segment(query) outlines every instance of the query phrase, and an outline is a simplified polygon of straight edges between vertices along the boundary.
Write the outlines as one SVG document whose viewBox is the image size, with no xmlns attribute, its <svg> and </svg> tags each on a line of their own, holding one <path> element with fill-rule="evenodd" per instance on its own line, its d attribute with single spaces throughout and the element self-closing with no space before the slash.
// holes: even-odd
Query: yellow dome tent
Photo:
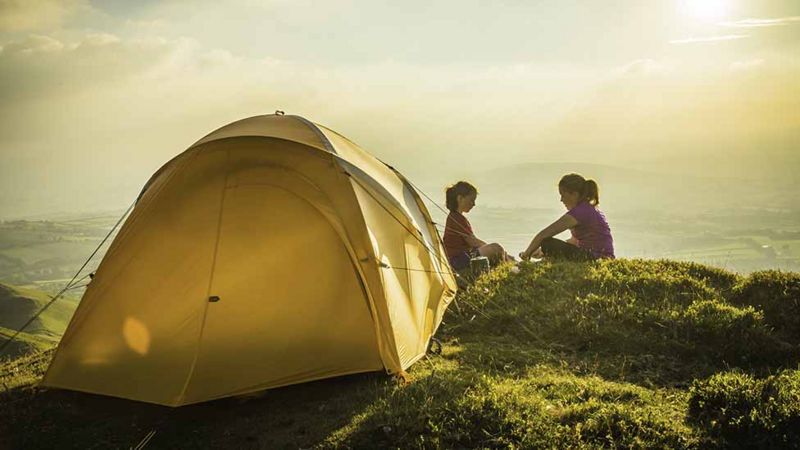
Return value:
<svg viewBox="0 0 800 450">
<path fill-rule="evenodd" d="M 42 385 L 176 406 L 340 375 L 385 369 L 398 374 L 422 357 L 457 287 L 445 258 L 441 240 L 417 191 L 403 176 L 339 134 L 303 118 L 278 114 L 253 117 L 229 124 L 209 134 L 163 166 L 146 184 L 133 210 L 107 252 L 64 335 Z"/>
</svg>

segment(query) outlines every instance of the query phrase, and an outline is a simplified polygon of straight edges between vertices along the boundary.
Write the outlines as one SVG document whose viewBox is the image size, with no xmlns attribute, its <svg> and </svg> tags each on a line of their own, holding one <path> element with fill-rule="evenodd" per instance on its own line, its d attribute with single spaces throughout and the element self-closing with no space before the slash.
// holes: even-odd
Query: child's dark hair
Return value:
<svg viewBox="0 0 800 450">
<path fill-rule="evenodd" d="M 578 192 L 581 201 L 586 201 L 595 206 L 599 204 L 599 188 L 596 182 L 592 179 L 586 179 L 578 173 L 570 173 L 562 177 L 558 184 L 559 188 L 569 192 Z"/>
<path fill-rule="evenodd" d="M 459 181 L 446 189 L 446 205 L 448 210 L 452 212 L 457 210 L 458 204 L 458 196 L 465 196 L 477 193 L 477 189 L 472 185 L 465 181 Z"/>
</svg>

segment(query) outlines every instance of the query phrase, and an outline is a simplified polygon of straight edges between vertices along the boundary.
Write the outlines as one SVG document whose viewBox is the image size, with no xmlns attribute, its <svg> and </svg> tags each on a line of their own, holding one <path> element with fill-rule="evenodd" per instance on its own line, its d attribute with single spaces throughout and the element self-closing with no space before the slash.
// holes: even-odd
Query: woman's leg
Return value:
<svg viewBox="0 0 800 450">
<path fill-rule="evenodd" d="M 495 263 L 499 261 L 508 261 L 513 260 L 505 251 L 501 245 L 497 243 L 492 243 L 479 247 L 478 251 L 480 255 L 489 258 L 492 263 Z"/>
<path fill-rule="evenodd" d="M 575 261 L 588 261 L 596 258 L 590 252 L 575 245 L 550 237 L 552 238 L 547 238 L 542 242 L 541 249 L 544 255 L 544 256 Z"/>
</svg>

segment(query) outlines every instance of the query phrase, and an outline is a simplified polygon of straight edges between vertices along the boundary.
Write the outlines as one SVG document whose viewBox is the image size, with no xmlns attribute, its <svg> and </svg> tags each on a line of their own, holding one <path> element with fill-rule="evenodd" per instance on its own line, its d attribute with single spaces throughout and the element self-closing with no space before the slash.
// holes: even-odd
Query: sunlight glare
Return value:
<svg viewBox="0 0 800 450">
<path fill-rule="evenodd" d="M 680 9 L 683 14 L 695 20 L 708 21 L 715 21 L 723 19 L 727 15 L 729 4 L 729 0 L 680 0 Z"/>
<path fill-rule="evenodd" d="M 146 325 L 139 320 L 133 317 L 128 317 L 124 320 L 123 329 L 123 335 L 129 348 L 140 355 L 146 355 L 149 350 L 151 340 L 149 331 Z"/>
</svg>

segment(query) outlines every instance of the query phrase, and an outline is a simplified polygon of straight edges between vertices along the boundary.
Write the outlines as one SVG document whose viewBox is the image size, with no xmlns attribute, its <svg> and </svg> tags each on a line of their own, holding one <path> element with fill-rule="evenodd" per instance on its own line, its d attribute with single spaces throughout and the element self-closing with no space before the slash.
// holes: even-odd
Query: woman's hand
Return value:
<svg viewBox="0 0 800 450">
<path fill-rule="evenodd" d="M 530 252 L 527 250 L 520 253 L 519 256 L 522 260 L 527 261 L 531 258 L 536 258 L 538 259 L 543 257 L 544 255 L 540 247 L 538 248 L 532 252 Z"/>
</svg>

